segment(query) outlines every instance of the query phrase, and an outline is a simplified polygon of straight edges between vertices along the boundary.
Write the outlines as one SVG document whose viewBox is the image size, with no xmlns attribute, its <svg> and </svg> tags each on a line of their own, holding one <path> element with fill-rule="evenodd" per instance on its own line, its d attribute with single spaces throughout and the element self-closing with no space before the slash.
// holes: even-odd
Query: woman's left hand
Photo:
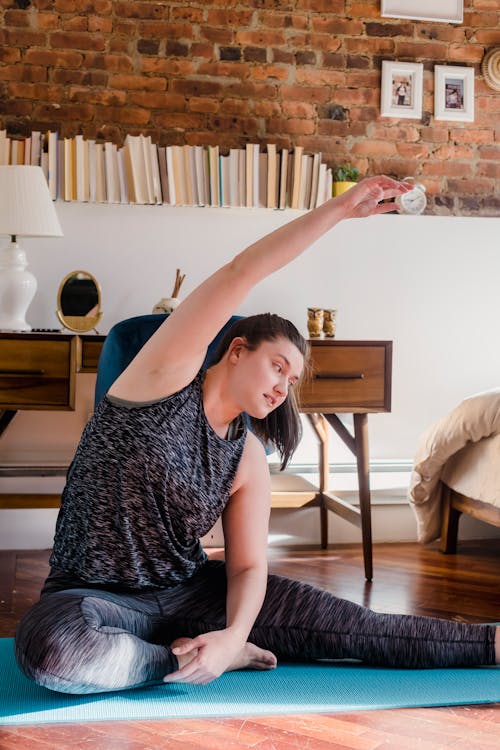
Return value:
<svg viewBox="0 0 500 750">
<path fill-rule="evenodd" d="M 167 683 L 183 682 L 195 684 L 206 684 L 217 678 L 235 662 L 244 645 L 241 641 L 240 637 L 226 629 L 224 630 L 207 632 L 192 639 L 182 639 L 182 645 L 173 645 L 172 651 L 178 658 L 181 665 L 178 670 L 165 676 L 163 681 Z"/>
<path fill-rule="evenodd" d="M 396 210 L 392 199 L 412 189 L 412 186 L 382 175 L 373 177 L 365 178 L 344 193 L 333 200 L 340 203 L 345 212 L 344 218 L 362 218 Z M 391 203 L 380 203 L 389 199 Z"/>
</svg>

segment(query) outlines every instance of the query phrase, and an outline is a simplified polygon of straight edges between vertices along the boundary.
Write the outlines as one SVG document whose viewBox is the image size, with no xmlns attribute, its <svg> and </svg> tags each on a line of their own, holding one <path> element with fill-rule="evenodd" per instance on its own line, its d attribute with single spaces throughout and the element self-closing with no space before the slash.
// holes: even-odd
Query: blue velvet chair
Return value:
<svg viewBox="0 0 500 750">
<path fill-rule="evenodd" d="M 99 361 L 95 393 L 95 406 L 100 402 L 113 383 L 132 360 L 145 343 L 166 318 L 169 314 L 148 314 L 127 319 L 115 324 L 108 333 L 102 349 Z M 220 340 L 230 326 L 243 316 L 233 316 L 224 326 L 209 346 L 202 368 L 206 369 L 214 355 Z"/>
</svg>

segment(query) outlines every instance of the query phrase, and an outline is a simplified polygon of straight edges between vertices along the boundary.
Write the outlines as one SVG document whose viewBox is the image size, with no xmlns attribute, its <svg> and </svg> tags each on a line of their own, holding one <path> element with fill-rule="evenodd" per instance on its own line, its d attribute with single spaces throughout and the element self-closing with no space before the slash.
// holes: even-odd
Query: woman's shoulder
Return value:
<svg viewBox="0 0 500 750">
<path fill-rule="evenodd" d="M 268 470 L 266 454 L 263 444 L 255 434 L 250 430 L 246 430 L 246 436 L 245 443 L 241 459 L 240 465 L 244 470 L 249 472 L 249 476 L 252 476 L 252 472 L 256 470 L 259 471 L 262 469 Z"/>
<path fill-rule="evenodd" d="M 114 406 L 126 408 L 136 408 L 140 409 L 179 400 L 183 400 L 200 396 L 203 374 L 200 370 L 192 380 L 175 391 L 170 393 L 159 394 L 152 398 L 128 398 L 115 393 L 112 386 L 105 397 L 106 401 Z"/>
</svg>

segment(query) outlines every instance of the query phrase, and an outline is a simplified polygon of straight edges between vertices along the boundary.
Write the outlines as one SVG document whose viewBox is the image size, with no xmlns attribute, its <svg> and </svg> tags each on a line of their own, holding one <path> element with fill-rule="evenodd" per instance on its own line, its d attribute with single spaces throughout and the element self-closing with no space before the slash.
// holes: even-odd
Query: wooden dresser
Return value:
<svg viewBox="0 0 500 750">
<path fill-rule="evenodd" d="M 300 411 L 307 415 L 318 441 L 319 484 L 315 485 L 302 480 L 298 490 L 280 489 L 273 491 L 272 506 L 284 508 L 319 507 L 321 523 L 321 546 L 326 549 L 328 541 L 328 510 L 361 527 L 366 579 L 372 579 L 372 557 L 368 435 L 367 414 L 391 410 L 392 341 L 346 341 L 320 339 L 311 341 L 313 375 L 304 383 L 299 396 Z M 58 333 L 0 333 L 0 435 L 19 410 L 70 410 L 75 408 L 75 384 L 77 372 L 96 372 L 99 356 L 105 336 Z M 359 508 L 337 497 L 329 490 L 328 435 L 330 426 L 356 456 L 359 487 Z M 47 507 L 59 503 L 56 496 L 30 496 L 31 500 L 23 500 L 21 495 L 0 495 L 0 507 Z M 354 415 L 354 430 L 352 434 L 337 415 L 348 412 Z M 0 466 L 0 476 L 13 475 L 8 468 Z"/>
</svg>

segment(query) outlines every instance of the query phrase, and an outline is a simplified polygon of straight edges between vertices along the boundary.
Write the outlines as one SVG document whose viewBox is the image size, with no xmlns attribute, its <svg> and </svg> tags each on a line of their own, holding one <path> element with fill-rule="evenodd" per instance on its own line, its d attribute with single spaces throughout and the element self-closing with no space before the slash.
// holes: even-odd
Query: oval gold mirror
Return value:
<svg viewBox="0 0 500 750">
<path fill-rule="evenodd" d="M 86 271 L 77 270 L 69 273 L 61 282 L 58 293 L 57 306 L 57 315 L 59 320 L 65 328 L 77 332 L 86 332 L 96 328 L 102 316 L 100 309 L 101 303 L 101 291 L 96 278 Z"/>
</svg>

